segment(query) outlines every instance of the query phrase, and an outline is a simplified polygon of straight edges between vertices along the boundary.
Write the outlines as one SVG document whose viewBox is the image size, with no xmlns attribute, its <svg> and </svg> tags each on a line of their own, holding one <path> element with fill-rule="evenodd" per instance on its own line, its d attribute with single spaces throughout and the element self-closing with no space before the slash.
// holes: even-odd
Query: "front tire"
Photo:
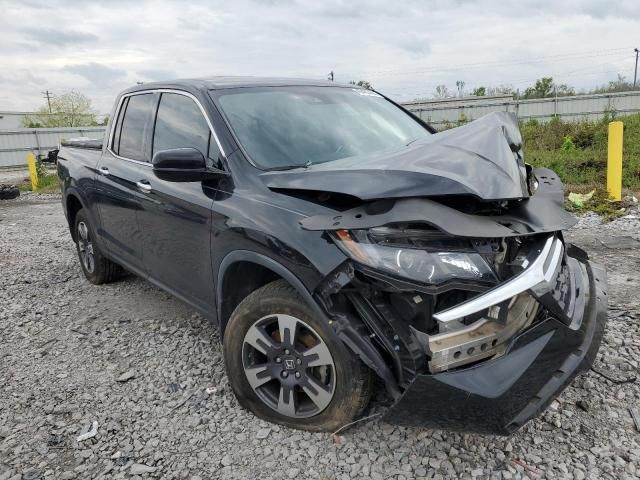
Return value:
<svg viewBox="0 0 640 480">
<path fill-rule="evenodd" d="M 83 273 L 87 280 L 94 284 L 98 285 L 116 280 L 121 274 L 121 267 L 104 256 L 95 242 L 96 237 L 94 229 L 84 209 L 80 209 L 77 213 L 75 218 L 74 233 L 78 255 Z"/>
<path fill-rule="evenodd" d="M 373 383 L 372 373 L 337 337 L 324 321 L 318 318 L 293 287 L 282 279 L 262 287 L 245 298 L 234 311 L 225 330 L 224 341 L 225 363 L 230 384 L 241 405 L 263 419 L 290 427 L 311 431 L 334 431 L 347 424 L 360 415 L 369 402 Z"/>
</svg>

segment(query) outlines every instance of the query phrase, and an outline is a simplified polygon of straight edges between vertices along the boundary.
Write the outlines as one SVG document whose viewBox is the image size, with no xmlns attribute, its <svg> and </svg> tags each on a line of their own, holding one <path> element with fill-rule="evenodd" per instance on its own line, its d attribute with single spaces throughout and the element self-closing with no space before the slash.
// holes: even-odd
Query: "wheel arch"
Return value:
<svg viewBox="0 0 640 480">
<path fill-rule="evenodd" d="M 81 197 L 72 191 L 67 194 L 65 198 L 65 211 L 68 224 L 71 235 L 74 241 L 77 241 L 75 234 L 74 228 L 76 215 L 80 210 L 84 208 L 84 204 L 80 198 Z"/>
<path fill-rule="evenodd" d="M 272 258 L 252 251 L 244 250 L 237 250 L 229 253 L 224 257 L 218 270 L 216 289 L 216 308 L 217 318 L 220 328 L 221 337 L 223 337 L 227 324 L 232 312 L 243 299 L 253 291 L 273 281 L 282 279 L 288 282 L 302 297 L 320 318 L 326 317 L 308 290 L 299 278 L 287 268 Z"/>
</svg>

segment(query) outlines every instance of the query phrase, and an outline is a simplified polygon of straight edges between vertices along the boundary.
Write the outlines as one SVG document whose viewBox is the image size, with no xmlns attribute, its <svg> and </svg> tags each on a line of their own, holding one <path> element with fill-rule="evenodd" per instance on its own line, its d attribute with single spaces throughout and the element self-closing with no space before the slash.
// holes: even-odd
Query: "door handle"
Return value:
<svg viewBox="0 0 640 480">
<path fill-rule="evenodd" d="M 151 192 L 152 188 L 150 184 L 146 181 L 145 180 L 141 180 L 136 183 L 136 185 L 139 189 L 145 193 L 147 193 Z"/>
<path fill-rule="evenodd" d="M 105 167 L 100 167 L 99 169 L 99 173 L 102 175 L 106 176 L 110 175 L 109 169 Z"/>
</svg>

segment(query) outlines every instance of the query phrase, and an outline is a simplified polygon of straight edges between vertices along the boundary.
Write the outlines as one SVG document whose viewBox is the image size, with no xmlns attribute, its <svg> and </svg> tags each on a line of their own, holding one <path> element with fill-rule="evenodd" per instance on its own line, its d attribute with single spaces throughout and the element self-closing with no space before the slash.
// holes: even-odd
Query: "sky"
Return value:
<svg viewBox="0 0 640 480">
<path fill-rule="evenodd" d="M 510 85 L 522 91 L 544 75 L 584 91 L 614 79 L 620 74 L 633 79 L 635 58 L 634 47 L 640 47 L 640 0 L 573 0 L 521 0 L 517 2 L 482 0 L 428 0 L 386 1 L 296 0 L 172 1 L 77 0 L 0 0 L 0 110 L 32 111 L 45 103 L 42 92 L 49 89 L 55 96 L 74 89 L 90 97 L 97 113 L 109 113 L 117 92 L 138 82 L 223 75 L 283 76 L 323 79 L 333 70 L 335 81 L 368 80 L 377 90 L 398 101 L 432 97 L 438 84 L 456 92 L 456 80 L 465 82 L 465 91 L 478 86 Z"/>
</svg>

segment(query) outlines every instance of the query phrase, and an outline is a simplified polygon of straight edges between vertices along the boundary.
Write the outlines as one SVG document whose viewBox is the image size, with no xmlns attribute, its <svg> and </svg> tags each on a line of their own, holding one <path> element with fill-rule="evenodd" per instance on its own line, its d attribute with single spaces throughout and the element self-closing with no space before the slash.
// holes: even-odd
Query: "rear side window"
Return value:
<svg viewBox="0 0 640 480">
<path fill-rule="evenodd" d="M 146 156 L 145 140 L 151 127 L 156 98 L 152 93 L 135 95 L 131 96 L 128 101 L 122 122 L 121 131 L 119 137 L 119 147 L 116 153 L 123 157 L 135 160 L 144 161 L 149 161 L 147 154 Z"/>
<path fill-rule="evenodd" d="M 129 99 L 127 96 L 123 101 L 115 124 L 113 142 L 111 147 L 113 151 L 117 154 L 119 154 L 120 136 L 123 118 L 126 111 L 126 107 Z"/>
<path fill-rule="evenodd" d="M 169 93 L 163 93 L 160 100 L 156 121 L 153 145 L 153 153 L 164 150 L 189 147 L 197 149 L 206 157 L 217 160 L 219 153 L 207 122 L 196 102 L 184 95 Z"/>
</svg>

